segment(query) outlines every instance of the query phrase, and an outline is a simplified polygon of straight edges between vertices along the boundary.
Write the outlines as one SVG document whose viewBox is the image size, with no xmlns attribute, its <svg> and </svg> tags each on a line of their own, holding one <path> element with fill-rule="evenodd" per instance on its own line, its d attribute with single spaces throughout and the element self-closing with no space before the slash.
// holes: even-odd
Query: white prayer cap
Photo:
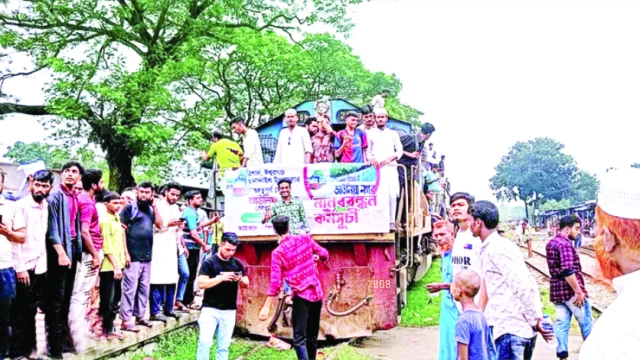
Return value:
<svg viewBox="0 0 640 360">
<path fill-rule="evenodd" d="M 634 168 L 629 168 L 625 169 L 609 171 L 602 179 L 598 199 L 598 205 L 603 211 L 612 216 L 635 220 L 640 220 L 640 169 Z"/>
<path fill-rule="evenodd" d="M 374 109 L 374 114 L 377 115 L 384 115 L 388 116 L 388 112 L 383 108 L 378 108 Z"/>
</svg>

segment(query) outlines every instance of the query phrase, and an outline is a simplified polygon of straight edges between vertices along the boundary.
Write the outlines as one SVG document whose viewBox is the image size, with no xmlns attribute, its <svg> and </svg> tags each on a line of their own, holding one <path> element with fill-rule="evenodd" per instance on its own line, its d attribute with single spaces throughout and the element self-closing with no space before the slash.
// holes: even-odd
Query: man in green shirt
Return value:
<svg viewBox="0 0 640 360">
<path fill-rule="evenodd" d="M 224 171 L 230 168 L 235 169 L 241 167 L 241 161 L 243 154 L 243 152 L 239 144 L 232 140 L 224 136 L 222 132 L 218 130 L 214 131 L 211 139 L 212 143 L 208 152 L 202 152 L 201 156 L 203 160 L 207 161 L 215 157 L 215 159 L 220 171 L 220 176 L 224 176 Z"/>
<path fill-rule="evenodd" d="M 278 181 L 278 186 L 281 198 L 278 202 L 272 205 L 270 209 L 266 212 L 262 222 L 264 224 L 272 218 L 276 216 L 287 216 L 289 219 L 290 234 L 295 235 L 302 233 L 308 233 L 310 230 L 303 204 L 300 199 L 291 196 L 291 181 L 288 179 L 282 179 Z"/>
</svg>

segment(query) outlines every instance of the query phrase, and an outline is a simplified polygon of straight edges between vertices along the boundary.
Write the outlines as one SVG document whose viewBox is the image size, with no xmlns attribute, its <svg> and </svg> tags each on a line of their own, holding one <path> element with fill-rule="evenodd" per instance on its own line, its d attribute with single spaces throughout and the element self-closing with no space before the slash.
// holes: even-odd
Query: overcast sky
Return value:
<svg viewBox="0 0 640 360">
<path fill-rule="evenodd" d="M 374 0 L 352 7 L 352 15 L 356 25 L 347 41 L 370 70 L 395 73 L 404 85 L 400 100 L 423 111 L 425 115 L 422 120 L 432 122 L 437 129 L 432 138 L 438 153 L 447 155 L 446 169 L 454 191 L 469 191 L 481 199 L 494 199 L 487 183 L 501 158 L 516 141 L 524 141 L 541 136 L 550 136 L 566 145 L 566 152 L 575 157 L 579 166 L 591 172 L 602 173 L 608 166 L 627 166 L 640 160 L 639 130 L 640 66 L 640 1 L 482 1 Z M 36 121 L 28 117 L 16 116 L 0 122 L 0 148 L 19 140 L 28 142 L 42 140 L 47 134 Z M 41 81 L 20 80 L 20 88 L 13 82 L 6 82 L 23 103 L 34 104 L 42 102 Z"/>
</svg>

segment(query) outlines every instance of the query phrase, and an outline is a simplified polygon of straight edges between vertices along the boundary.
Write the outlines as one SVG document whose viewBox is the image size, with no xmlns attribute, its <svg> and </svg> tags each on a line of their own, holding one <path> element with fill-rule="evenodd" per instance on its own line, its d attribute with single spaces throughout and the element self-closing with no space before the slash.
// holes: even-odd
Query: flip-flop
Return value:
<svg viewBox="0 0 640 360">
<path fill-rule="evenodd" d="M 127 325 L 123 325 L 121 328 L 122 331 L 126 331 L 134 333 L 139 333 L 140 331 L 139 327 L 138 329 L 134 324 L 129 324 Z"/>
</svg>

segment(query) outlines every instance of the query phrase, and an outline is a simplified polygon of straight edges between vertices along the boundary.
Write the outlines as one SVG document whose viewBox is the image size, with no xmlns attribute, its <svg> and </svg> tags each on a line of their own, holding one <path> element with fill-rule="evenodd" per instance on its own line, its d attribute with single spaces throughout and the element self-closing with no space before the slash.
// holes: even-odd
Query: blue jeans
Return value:
<svg viewBox="0 0 640 360">
<path fill-rule="evenodd" d="M 531 360 L 533 352 L 535 347 L 536 337 L 530 338 L 524 338 L 510 334 L 504 334 L 495 340 L 495 344 L 499 360 Z"/>
<path fill-rule="evenodd" d="M 188 280 L 190 275 L 188 266 L 187 259 L 184 253 L 178 256 L 178 261 L 179 283 L 178 281 L 176 300 L 182 302 L 184 298 L 185 291 Z"/>
<path fill-rule="evenodd" d="M 578 307 L 570 301 L 567 301 L 556 305 L 556 316 L 557 318 L 555 330 L 555 335 L 558 341 L 557 354 L 558 358 L 568 358 L 568 340 L 572 315 L 575 317 L 580 327 L 583 339 L 587 339 L 591 331 L 593 323 L 592 312 L 590 302 L 586 298 L 584 306 Z"/>
<path fill-rule="evenodd" d="M 151 316 L 157 315 L 161 313 L 164 307 L 164 314 L 168 314 L 173 313 L 174 295 L 175 297 L 176 285 L 174 284 L 163 285 L 159 285 L 151 284 L 151 305 L 150 312 Z"/>
<path fill-rule="evenodd" d="M 229 354 L 229 350 L 235 325 L 236 317 L 236 310 L 221 310 L 210 307 L 203 307 L 198 320 L 199 332 L 197 354 L 197 360 L 209 360 L 211 348 L 213 344 L 213 338 L 216 334 L 217 346 L 215 360 L 228 360 Z"/>
<path fill-rule="evenodd" d="M 0 359 L 4 359 L 8 354 L 9 350 L 10 330 L 10 311 L 12 302 L 16 295 L 16 278 L 14 269 L 11 266 L 10 268 L 0 269 Z"/>
</svg>

